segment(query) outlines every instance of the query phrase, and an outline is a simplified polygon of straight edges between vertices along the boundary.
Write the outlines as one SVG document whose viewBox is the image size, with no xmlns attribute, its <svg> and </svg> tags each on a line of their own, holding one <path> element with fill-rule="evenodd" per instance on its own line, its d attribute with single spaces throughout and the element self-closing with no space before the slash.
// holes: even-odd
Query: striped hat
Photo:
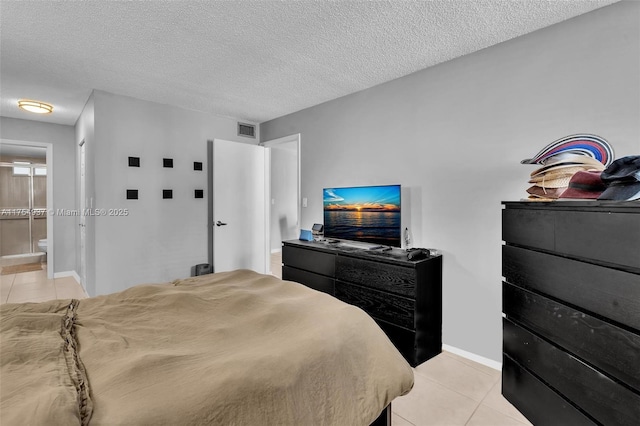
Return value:
<svg viewBox="0 0 640 426">
<path fill-rule="evenodd" d="M 613 149 L 606 140 L 598 136 L 589 134 L 575 134 L 556 140 L 545 147 L 532 158 L 520 161 L 523 164 L 545 164 L 545 160 L 556 155 L 563 153 L 572 153 L 592 157 L 607 166 L 612 162 L 614 157 Z"/>
</svg>

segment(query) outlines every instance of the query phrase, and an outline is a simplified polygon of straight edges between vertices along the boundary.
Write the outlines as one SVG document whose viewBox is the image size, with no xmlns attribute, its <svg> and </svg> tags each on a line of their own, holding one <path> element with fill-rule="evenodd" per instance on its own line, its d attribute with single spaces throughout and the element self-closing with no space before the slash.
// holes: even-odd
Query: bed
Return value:
<svg viewBox="0 0 640 426">
<path fill-rule="evenodd" d="M 135 286 L 119 293 L 79 300 L 54 300 L 40 303 L 6 304 L 0 307 L 1 317 L 0 422 L 4 425 L 187 425 L 205 424 L 238 425 L 370 425 L 396 397 L 408 393 L 413 385 L 413 371 L 374 321 L 360 309 L 295 283 L 245 270 L 240 270 L 177 280 L 171 283 Z"/>
</svg>

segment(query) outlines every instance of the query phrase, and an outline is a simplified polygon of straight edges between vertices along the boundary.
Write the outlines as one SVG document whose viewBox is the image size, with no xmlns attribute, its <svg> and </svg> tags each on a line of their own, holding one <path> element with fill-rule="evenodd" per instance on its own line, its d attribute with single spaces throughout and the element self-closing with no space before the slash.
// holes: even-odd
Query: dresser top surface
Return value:
<svg viewBox="0 0 640 426">
<path fill-rule="evenodd" d="M 318 241 L 289 240 L 282 243 L 285 244 L 307 248 L 332 254 L 345 255 L 364 259 L 397 264 L 403 264 L 407 266 L 414 266 L 425 261 L 436 258 L 441 257 L 441 255 L 431 256 L 418 260 L 407 260 L 407 251 L 400 248 L 393 248 L 387 251 L 369 250 L 365 248 L 358 248 L 346 246 L 342 246 L 339 244 L 331 244 L 326 242 Z"/>
<path fill-rule="evenodd" d="M 577 200 L 575 201 L 503 201 L 502 203 L 506 208 L 525 209 L 552 210 L 594 211 L 601 212 L 615 212 L 640 214 L 640 200 L 634 201 L 601 201 Z"/>
</svg>

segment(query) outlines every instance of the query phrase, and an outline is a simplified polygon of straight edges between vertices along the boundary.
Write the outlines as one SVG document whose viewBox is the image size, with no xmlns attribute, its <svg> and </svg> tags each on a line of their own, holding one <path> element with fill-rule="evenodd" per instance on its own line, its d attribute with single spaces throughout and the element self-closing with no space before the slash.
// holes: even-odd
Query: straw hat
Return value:
<svg viewBox="0 0 640 426">
<path fill-rule="evenodd" d="M 559 198 L 564 191 L 565 193 L 566 187 L 556 188 L 543 188 L 535 185 L 527 189 L 527 193 L 536 197 L 544 198 L 555 199 Z"/>
<path fill-rule="evenodd" d="M 551 202 L 556 201 L 556 199 L 552 198 L 531 194 L 530 193 L 527 199 L 528 201 L 532 201 Z"/>
<path fill-rule="evenodd" d="M 536 186 L 544 188 L 564 188 L 568 187 L 571 177 L 572 179 L 573 174 L 567 174 L 563 175 L 555 175 L 548 177 L 544 175 L 539 178 L 541 179 L 536 178 L 536 180 L 530 179 L 528 183 L 534 184 Z"/>
</svg>

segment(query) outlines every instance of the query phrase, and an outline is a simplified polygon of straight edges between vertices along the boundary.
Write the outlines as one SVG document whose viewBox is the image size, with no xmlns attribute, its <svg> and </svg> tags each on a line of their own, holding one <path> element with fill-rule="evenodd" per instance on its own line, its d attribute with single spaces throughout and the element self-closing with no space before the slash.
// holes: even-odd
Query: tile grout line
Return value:
<svg viewBox="0 0 640 426">
<path fill-rule="evenodd" d="M 498 379 L 487 391 L 482 398 L 478 403 L 473 411 L 470 416 L 465 423 L 465 426 L 469 424 L 469 423 L 476 413 L 482 404 L 483 402 L 487 397 L 495 386 L 498 381 Z M 486 376 L 491 376 L 488 374 L 484 373 L 484 372 L 477 369 L 475 370 L 488 375 Z"/>
<path fill-rule="evenodd" d="M 11 283 L 9 290 L 9 291 L 7 294 L 6 300 L 5 303 L 9 303 L 9 298 L 13 289 L 13 288 L 15 281 L 16 274 L 14 274 Z"/>
<path fill-rule="evenodd" d="M 523 423 L 520 419 L 514 417 L 497 409 L 488 405 L 480 403 L 480 405 L 475 409 L 480 408 L 478 407 L 483 406 L 487 409 L 495 412 L 505 417 L 507 417 L 517 423 L 518 425 L 527 426 L 527 423 Z M 471 420 L 471 417 L 467 422 Z M 531 424 L 530 421 L 529 424 Z"/>
<path fill-rule="evenodd" d="M 504 412 L 498 409 L 493 407 L 490 405 L 484 404 L 484 402 L 487 398 L 495 386 L 501 385 L 501 381 L 499 380 L 498 380 L 487 393 L 484 397 L 480 403 L 480 405 L 484 405 L 485 407 L 501 414 L 515 421 L 524 426 L 527 425 L 520 420 L 522 419 L 517 418 L 506 412 Z M 504 398 L 501 393 L 500 391 L 500 395 Z M 508 403 L 512 405 L 508 400 L 507 401 Z"/>
<path fill-rule="evenodd" d="M 466 395 L 455 389 L 454 389 L 446 384 L 444 384 L 438 381 L 426 376 L 421 373 L 416 373 L 418 374 L 424 379 L 430 381 L 430 382 L 443 387 L 450 391 L 455 393 L 463 397 L 472 401 L 477 404 L 476 407 L 477 410 L 477 407 L 481 402 L 487 396 L 488 392 L 484 395 L 480 401 L 477 400 L 473 398 L 468 395 Z M 475 413 L 475 408 L 474 411 Z"/>
<path fill-rule="evenodd" d="M 393 409 L 392 409 L 392 413 L 401 418 L 408 423 L 413 426 L 417 426 L 414 423 L 408 420 L 407 419 L 396 412 L 393 411 Z"/>
<path fill-rule="evenodd" d="M 476 413 L 477 411 L 486 399 L 496 385 L 499 381 L 497 381 L 494 385 L 489 388 L 489 389 L 478 403 L 473 411 L 465 423 L 465 426 L 467 426 Z M 494 409 L 492 410 L 495 411 L 501 414 L 506 415 Z M 492 407 L 486 406 L 487 408 L 491 408 Z M 511 418 L 513 417 L 507 416 Z"/>
<path fill-rule="evenodd" d="M 440 382 L 426 375 L 414 368 L 414 373 L 417 374 L 435 384 L 441 385 L 449 390 L 454 392 L 473 401 L 477 401 L 474 398 L 464 394 L 457 390 L 452 388 L 448 384 Z M 483 401 L 491 390 L 499 380 L 499 378 L 488 390 L 481 399 L 476 402 L 480 403 Z M 473 369 L 477 372 L 482 374 L 487 377 L 491 377 L 491 375 L 484 372 L 478 369 Z M 474 368 L 460 361 L 453 358 L 449 358 L 456 362 L 472 368 Z"/>
<path fill-rule="evenodd" d="M 491 391 L 499 381 L 499 377 L 495 382 L 484 394 L 480 400 L 477 400 L 456 390 L 445 384 L 431 378 L 419 371 L 414 368 L 414 373 L 420 375 L 420 377 L 445 388 L 474 402 L 475 406 L 473 411 L 465 422 L 464 425 L 466 426 L 473 417 L 476 412 L 482 403 L 487 397 Z M 453 357 L 447 357 L 451 360 L 455 362 L 466 366 L 473 369 L 477 373 L 479 373 L 486 377 L 492 378 L 492 375 L 485 372 L 459 360 Z M 513 417 L 509 416 L 508 417 L 513 419 Z"/>
<path fill-rule="evenodd" d="M 478 403 L 471 414 L 470 414 L 469 418 L 465 421 L 464 425 L 467 426 L 477 411 L 481 404 L 482 403 Z"/>
</svg>

